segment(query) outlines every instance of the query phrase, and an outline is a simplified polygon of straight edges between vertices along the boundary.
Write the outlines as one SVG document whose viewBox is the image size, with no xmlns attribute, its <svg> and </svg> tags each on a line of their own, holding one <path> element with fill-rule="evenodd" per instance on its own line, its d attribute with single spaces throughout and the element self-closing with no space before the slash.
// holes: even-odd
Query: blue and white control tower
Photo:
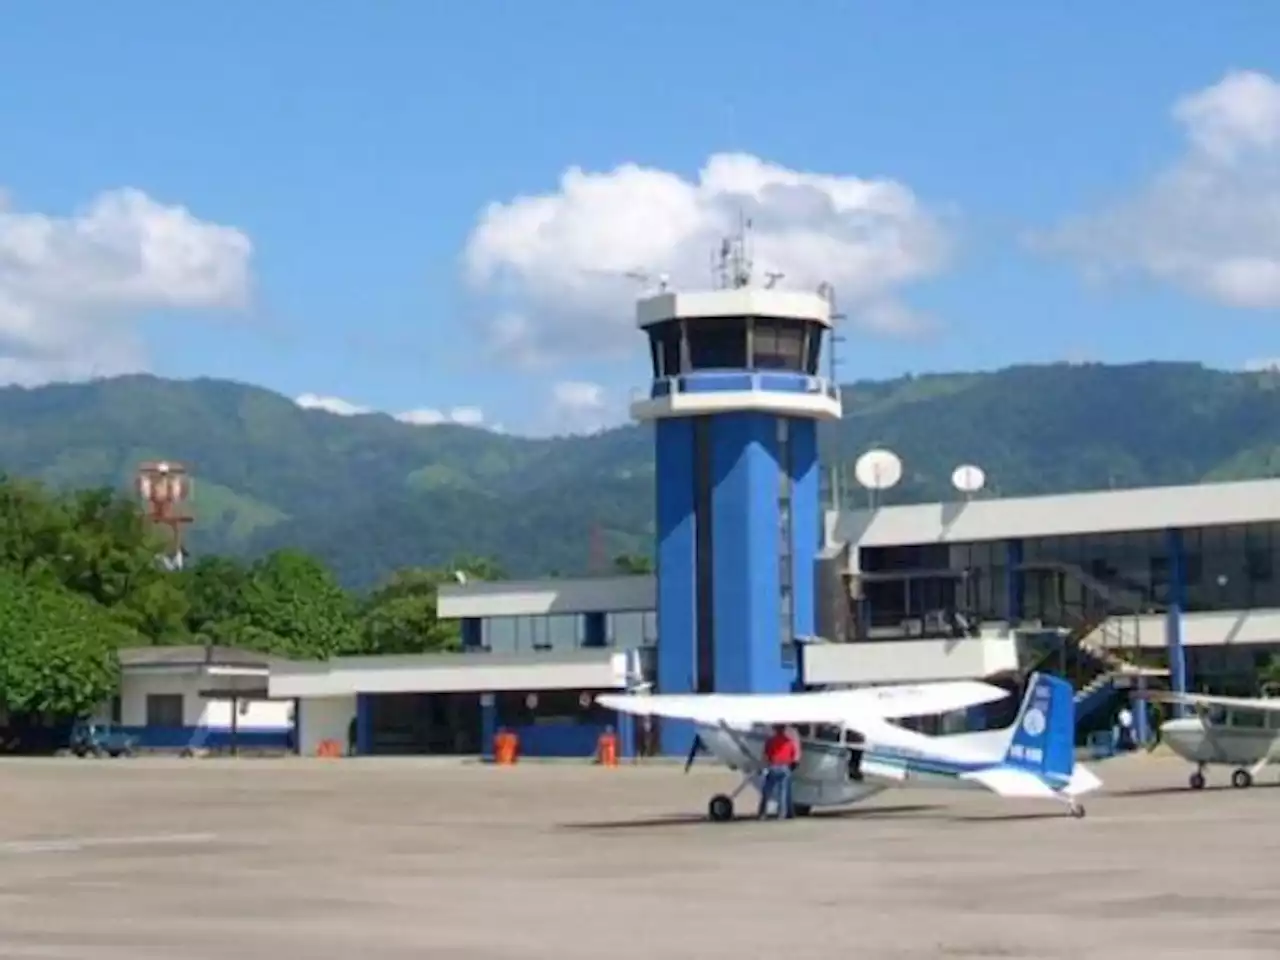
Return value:
<svg viewBox="0 0 1280 960">
<path fill-rule="evenodd" d="M 839 387 L 819 374 L 821 354 L 832 325 L 831 302 L 823 293 L 786 290 L 753 285 L 741 245 L 726 244 L 721 288 L 698 292 L 665 292 L 639 300 L 637 325 L 648 334 L 653 375 L 649 396 L 631 404 L 633 419 L 656 422 L 657 622 L 656 693 L 787 692 L 799 681 L 796 638 L 813 635 L 815 620 L 814 566 L 821 539 L 817 421 L 841 418 Z M 660 730 L 663 754 L 687 753 L 693 733 L 687 724 L 667 722 Z"/>
</svg>

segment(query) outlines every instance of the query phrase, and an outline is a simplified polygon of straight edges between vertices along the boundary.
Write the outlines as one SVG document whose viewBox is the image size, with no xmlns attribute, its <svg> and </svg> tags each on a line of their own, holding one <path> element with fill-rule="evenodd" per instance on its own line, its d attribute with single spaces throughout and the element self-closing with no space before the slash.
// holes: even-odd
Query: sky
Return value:
<svg viewBox="0 0 1280 960">
<path fill-rule="evenodd" d="M 0 382 L 27 385 L 136 372 L 242 380 L 339 413 L 382 411 L 423 426 L 449 419 L 518 434 L 587 432 L 624 421 L 633 391 L 648 385 L 647 349 L 633 317 L 644 284 L 627 273 L 666 274 L 678 288 L 711 286 L 710 255 L 746 212 L 757 273 L 781 271 L 783 287 L 833 284 L 843 319 L 838 360 L 841 380 L 1047 362 L 1191 360 L 1238 370 L 1280 359 L 1280 3 L 1216 0 L 1212 4 L 1046 0 L 842 2 L 531 0 L 325 0 L 186 4 L 149 0 L 75 6 L 14 0 L 0 19 Z"/>
</svg>

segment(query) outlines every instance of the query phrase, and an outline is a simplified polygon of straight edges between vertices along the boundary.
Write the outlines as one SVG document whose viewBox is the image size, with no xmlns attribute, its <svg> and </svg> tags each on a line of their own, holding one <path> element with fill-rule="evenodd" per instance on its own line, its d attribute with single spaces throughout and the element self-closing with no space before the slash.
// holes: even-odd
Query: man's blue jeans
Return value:
<svg viewBox="0 0 1280 960">
<path fill-rule="evenodd" d="M 775 817 L 790 819 L 794 817 L 794 808 L 792 798 L 792 771 L 787 765 L 774 765 L 766 770 L 761 791 L 758 816 L 761 820 L 766 817 L 770 799 L 775 801 Z"/>
</svg>

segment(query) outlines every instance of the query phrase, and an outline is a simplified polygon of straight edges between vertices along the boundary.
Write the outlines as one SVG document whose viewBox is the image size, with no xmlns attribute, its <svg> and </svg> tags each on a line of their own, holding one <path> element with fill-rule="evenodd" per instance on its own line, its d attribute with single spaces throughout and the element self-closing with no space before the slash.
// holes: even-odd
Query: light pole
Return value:
<svg viewBox="0 0 1280 960">
<path fill-rule="evenodd" d="M 144 462 L 138 468 L 136 482 L 138 492 L 143 501 L 147 519 L 153 523 L 167 527 L 170 535 L 170 553 L 162 558 L 163 565 L 169 570 L 181 570 L 184 563 L 183 528 L 194 520 L 187 508 L 192 489 L 191 478 L 184 465 L 170 461 Z"/>
</svg>

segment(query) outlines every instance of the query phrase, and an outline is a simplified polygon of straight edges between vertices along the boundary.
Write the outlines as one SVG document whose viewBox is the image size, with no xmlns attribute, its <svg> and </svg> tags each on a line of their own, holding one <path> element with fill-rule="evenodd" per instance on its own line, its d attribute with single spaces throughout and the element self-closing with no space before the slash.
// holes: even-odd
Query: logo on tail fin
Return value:
<svg viewBox="0 0 1280 960">
<path fill-rule="evenodd" d="M 1011 766 L 1030 771 L 1050 780 L 1069 780 L 1074 769 L 1074 690 L 1066 680 L 1049 675 L 1033 674 L 1017 718 L 1010 731 L 1010 738 L 1004 761 Z"/>
</svg>

